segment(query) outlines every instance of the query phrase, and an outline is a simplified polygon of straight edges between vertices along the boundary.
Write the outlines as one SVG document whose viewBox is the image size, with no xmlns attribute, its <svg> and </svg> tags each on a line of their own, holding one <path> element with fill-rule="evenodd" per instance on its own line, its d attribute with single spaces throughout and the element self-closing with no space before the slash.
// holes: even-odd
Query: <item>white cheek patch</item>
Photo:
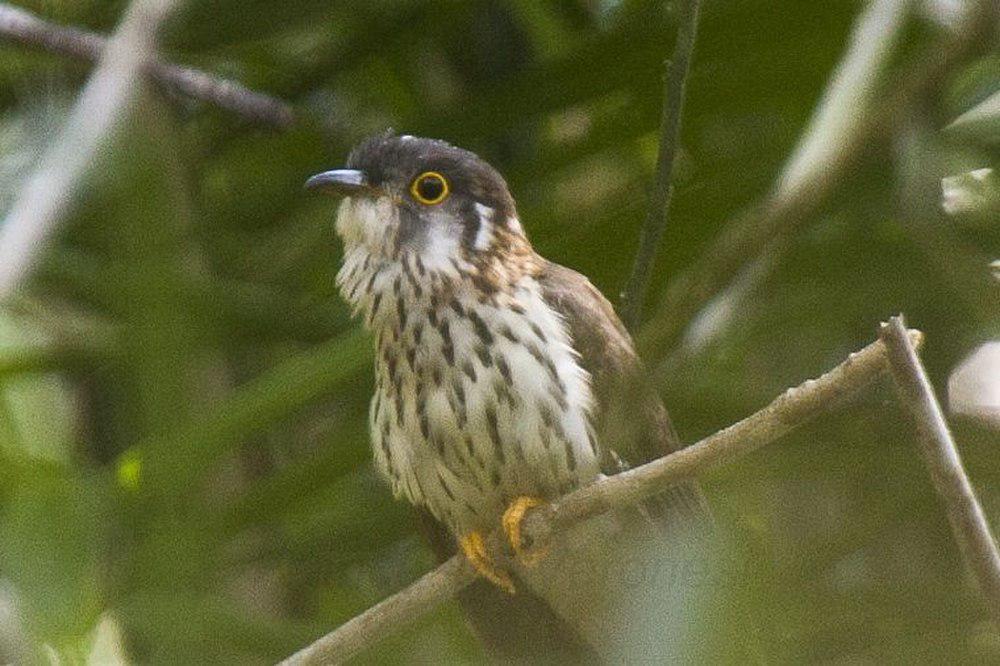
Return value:
<svg viewBox="0 0 1000 666">
<path fill-rule="evenodd" d="M 442 270 L 449 271 L 453 270 L 453 261 L 461 260 L 460 239 L 459 234 L 448 215 L 440 212 L 434 212 L 426 216 L 423 243 L 420 254 L 425 265 L 432 270 Z"/>
<path fill-rule="evenodd" d="M 474 249 L 481 251 L 488 249 L 493 240 L 492 225 L 495 212 L 494 209 L 477 202 L 475 206 L 479 222 L 479 226 L 477 232 L 474 242 Z"/>
<path fill-rule="evenodd" d="M 508 227 L 513 231 L 519 234 L 523 235 L 524 231 L 522 225 L 517 217 L 509 217 L 507 221 Z"/>
</svg>

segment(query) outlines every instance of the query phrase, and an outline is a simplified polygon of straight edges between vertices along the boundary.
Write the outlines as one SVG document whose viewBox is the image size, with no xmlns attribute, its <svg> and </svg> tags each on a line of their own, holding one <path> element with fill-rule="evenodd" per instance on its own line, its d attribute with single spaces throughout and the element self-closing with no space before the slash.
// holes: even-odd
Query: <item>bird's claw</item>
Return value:
<svg viewBox="0 0 1000 666">
<path fill-rule="evenodd" d="M 547 553 L 546 549 L 531 548 L 531 544 L 525 544 L 521 531 L 522 523 L 527 511 L 533 508 L 544 504 L 545 502 L 539 498 L 527 496 L 519 496 L 508 507 L 502 517 L 502 527 L 517 558 L 523 565 L 530 567 L 538 563 Z"/>
<path fill-rule="evenodd" d="M 497 566 L 488 551 L 485 540 L 481 532 L 474 531 L 466 534 L 459 539 L 459 544 L 468 561 L 478 573 L 498 587 L 509 594 L 515 594 L 515 587 L 511 576 L 505 571 Z"/>
</svg>

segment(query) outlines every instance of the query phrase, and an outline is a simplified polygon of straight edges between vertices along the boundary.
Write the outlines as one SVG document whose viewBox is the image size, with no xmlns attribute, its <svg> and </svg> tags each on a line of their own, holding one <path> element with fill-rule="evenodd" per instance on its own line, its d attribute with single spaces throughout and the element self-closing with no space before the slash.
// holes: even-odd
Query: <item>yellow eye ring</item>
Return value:
<svg viewBox="0 0 1000 666">
<path fill-rule="evenodd" d="M 450 190 L 447 179 L 438 172 L 429 171 L 421 174 L 415 178 L 411 184 L 410 189 L 411 196 L 417 201 L 426 205 L 433 205 L 441 203 L 448 197 Z"/>
</svg>

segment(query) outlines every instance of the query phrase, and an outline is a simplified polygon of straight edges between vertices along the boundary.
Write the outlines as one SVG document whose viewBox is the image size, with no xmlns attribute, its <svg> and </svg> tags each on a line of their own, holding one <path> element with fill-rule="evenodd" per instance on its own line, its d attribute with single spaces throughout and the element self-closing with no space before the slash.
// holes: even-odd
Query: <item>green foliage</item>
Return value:
<svg viewBox="0 0 1000 666">
<path fill-rule="evenodd" d="M 507 175 L 529 234 L 542 255 L 583 271 L 610 297 L 625 281 L 645 211 L 660 118 L 662 63 L 673 43 L 671 5 L 651 0 L 518 0 L 345 2 L 228 0 L 187 3 L 163 35 L 168 58 L 227 76 L 291 101 L 303 121 L 287 132 L 255 128 L 219 110 L 149 89 L 91 172 L 73 209 L 19 299 L 0 314 L 0 606 L 16 607 L 21 645 L 0 619 L 0 661 L 46 654 L 43 645 L 71 659 L 86 654 L 101 616 L 105 642 L 120 627 L 131 658 L 140 663 L 272 663 L 408 583 L 433 564 L 407 507 L 394 501 L 370 468 L 366 424 L 371 343 L 350 319 L 333 286 L 340 253 L 332 229 L 334 203 L 302 193 L 305 177 L 341 163 L 352 142 L 386 127 L 448 139 L 483 154 Z M 984 268 L 1000 246 L 996 222 L 940 213 L 941 177 L 997 165 L 996 55 L 961 63 L 891 136 L 869 150 L 721 327 L 699 345 L 649 350 L 649 365 L 669 368 L 663 393 L 685 440 L 691 442 L 759 408 L 784 389 L 824 370 L 873 339 L 878 321 L 900 310 L 928 336 L 925 358 L 937 388 L 972 346 L 999 332 L 997 288 Z M 705 479 L 708 494 L 746 567 L 745 603 L 762 624 L 759 648 L 767 661 L 996 661 L 1000 652 L 890 391 L 877 390 L 776 445 Z M 860 2 L 707 2 L 689 84 L 671 219 L 651 289 L 651 303 L 749 203 L 765 197 L 817 103 L 846 45 Z M 2 43 L 0 53 L 0 206 L 4 207 L 85 77 L 83 66 Z M 449 606 L 373 648 L 364 658 L 384 663 L 479 661 L 483 656 L 456 609 Z M 957 433 L 994 525 L 1000 520 L 995 434 L 966 424 Z M 44 17 L 108 31 L 125 3 L 82 1 L 33 5 Z M 887 81 L 912 68 L 945 29 L 913 16 Z"/>
<path fill-rule="evenodd" d="M 949 129 L 980 139 L 984 142 L 988 141 L 994 143 L 1000 141 L 1000 93 L 995 93 L 973 108 L 964 113 L 949 125 Z"/>
</svg>

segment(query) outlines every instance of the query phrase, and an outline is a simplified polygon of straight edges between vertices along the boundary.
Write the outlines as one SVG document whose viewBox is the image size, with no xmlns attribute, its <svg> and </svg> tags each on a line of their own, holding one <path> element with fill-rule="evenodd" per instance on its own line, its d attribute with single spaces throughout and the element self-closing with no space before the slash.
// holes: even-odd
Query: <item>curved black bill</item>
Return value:
<svg viewBox="0 0 1000 666">
<path fill-rule="evenodd" d="M 366 175 L 361 170 L 347 169 L 338 169 L 320 173 L 309 178 L 303 186 L 307 189 L 338 196 L 348 196 L 355 195 L 370 189 Z"/>
</svg>

